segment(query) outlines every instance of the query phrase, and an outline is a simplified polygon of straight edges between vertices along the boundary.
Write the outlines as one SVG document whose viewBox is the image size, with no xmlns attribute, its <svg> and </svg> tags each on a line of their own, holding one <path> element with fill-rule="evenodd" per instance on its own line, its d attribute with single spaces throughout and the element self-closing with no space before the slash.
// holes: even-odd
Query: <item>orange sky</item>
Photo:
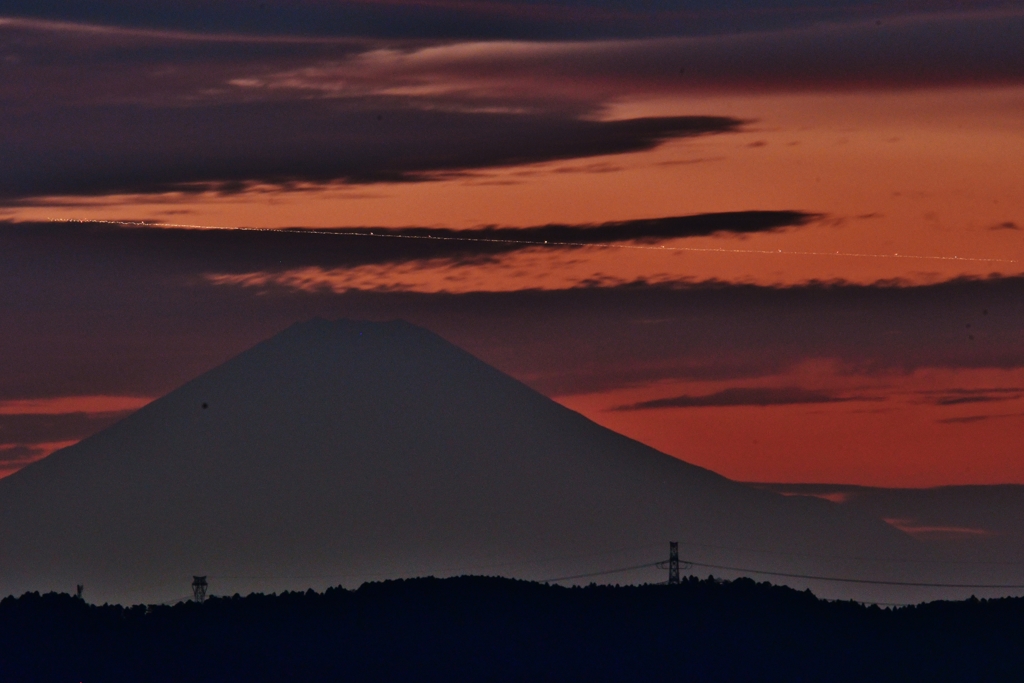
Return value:
<svg viewBox="0 0 1024 683">
<path fill-rule="evenodd" d="M 1024 226 L 1024 186 L 1017 180 L 1024 171 L 1024 88 L 979 88 L 879 93 L 692 97 L 612 104 L 607 116 L 726 114 L 753 121 L 742 132 L 671 142 L 652 151 L 482 171 L 437 182 L 347 186 L 299 191 L 270 189 L 231 196 L 106 197 L 0 210 L 0 216 L 26 221 L 51 218 L 134 219 L 216 226 L 286 227 L 539 225 L 551 222 L 578 223 L 752 209 L 797 209 L 825 214 L 819 227 L 730 239 L 692 238 L 670 246 L 695 250 L 664 253 L 633 249 L 592 249 L 550 261 L 531 252 L 513 257 L 498 268 L 463 269 L 463 284 L 455 284 L 428 270 L 378 272 L 376 267 L 321 276 L 341 287 L 371 287 L 381 283 L 421 290 L 460 288 L 493 290 L 522 287 L 522 278 L 509 273 L 528 272 L 531 286 L 560 287 L 599 273 L 627 280 L 643 277 L 741 280 L 769 284 L 838 279 L 859 282 L 896 278 L 925 283 L 964 274 L 1024 273 L 1024 244 L 1019 231 L 999 226 Z"/>
<path fill-rule="evenodd" d="M 702 395 L 718 388 L 714 383 L 675 383 L 559 398 L 560 402 L 602 424 L 680 458 L 738 480 L 818 483 L 831 482 L 893 487 L 921 487 L 960 484 L 1024 483 L 1024 463 L 1019 436 L 1024 428 L 1024 396 L 1012 392 L 1005 401 L 937 406 L 924 401 L 912 392 L 937 391 L 951 387 L 1024 387 L 1024 374 L 1020 371 L 926 371 L 873 378 L 835 376 L 824 368 L 807 367 L 793 376 L 765 378 L 764 385 L 832 386 L 856 383 L 868 399 L 828 404 L 653 409 L 618 413 L 610 408 L 644 400 L 686 393 Z"/>
<path fill-rule="evenodd" d="M 226 226 L 503 225 L 586 222 L 746 209 L 798 209 L 824 213 L 826 218 L 808 227 L 738 238 L 692 238 L 664 243 L 668 250 L 597 247 L 555 254 L 540 248 L 508 256 L 501 263 L 461 267 L 456 278 L 447 262 L 434 268 L 370 266 L 334 271 L 315 269 L 275 277 L 299 287 L 329 283 L 340 290 L 386 286 L 425 291 L 468 291 L 571 286 L 595 274 L 621 280 L 717 279 L 773 284 L 838 279 L 864 283 L 893 278 L 925 283 L 957 276 L 1024 273 L 1024 244 L 1019 229 L 992 229 L 1005 224 L 1024 226 L 1024 124 L 1024 89 L 979 89 L 926 92 L 798 95 L 618 102 L 608 116 L 720 113 L 755 119 L 744 132 L 669 143 L 650 152 L 493 170 L 433 183 L 343 187 L 303 192 L 272 191 L 220 198 L 166 198 L 163 204 L 131 197 L 6 210 L 17 220 L 48 218 L 127 218 Z M 922 486 L 956 483 L 1024 482 L 1024 465 L 1018 438 L 1024 423 L 1024 400 L 950 408 L 918 403 L 897 394 L 924 387 L 1024 386 L 1024 376 L 1017 370 L 920 373 L 882 378 L 887 401 L 791 406 L 657 409 L 629 412 L 609 411 L 614 406 L 665 395 L 714 391 L 713 385 L 670 383 L 557 398 L 598 422 L 686 460 L 742 480 Z M 866 380 L 819 368 L 796 378 L 768 378 L 769 382 L 836 386 Z M 936 423 L 940 420 L 978 415 L 999 414 L 988 420 Z M 981 260 L 942 260 L 952 256 Z"/>
<path fill-rule="evenodd" d="M 85 220 L 139 220 L 212 227 L 521 226 L 588 223 L 744 210 L 799 210 L 823 215 L 804 227 L 740 236 L 713 236 L 567 250 L 541 247 L 519 251 L 492 261 L 453 265 L 450 260 L 337 268 L 310 267 L 281 272 L 205 273 L 206 285 L 229 288 L 276 286 L 303 291 L 402 290 L 425 292 L 484 292 L 567 288 L 586 283 L 719 281 L 793 286 L 814 281 L 935 283 L 963 276 L 1020 275 L 1024 267 L 1024 85 L 988 85 L 735 93 L 633 89 L 618 96 L 605 94 L 598 113 L 605 121 L 654 116 L 731 116 L 747 121 L 740 131 L 674 140 L 645 151 L 468 171 L 425 182 L 266 186 L 235 193 L 116 195 L 34 198 L 0 206 L 0 218 L 16 221 Z M 1024 422 L 1024 374 L 1017 368 L 931 369 L 875 374 L 814 358 L 783 375 L 715 381 L 667 380 L 554 398 L 600 423 L 684 459 L 740 480 L 923 486 L 958 483 L 1024 483 L 1024 462 L 1018 441 Z M 676 395 L 706 395 L 737 385 L 818 388 L 875 397 L 818 404 L 613 410 L 617 406 Z M 69 397 L 0 403 L 0 414 L 101 413 L 136 407 L 153 396 Z M 939 404 L 922 399 L 927 391 L 1003 390 L 1000 400 Z M 445 91 L 433 81 L 389 93 L 424 98 Z"/>
</svg>

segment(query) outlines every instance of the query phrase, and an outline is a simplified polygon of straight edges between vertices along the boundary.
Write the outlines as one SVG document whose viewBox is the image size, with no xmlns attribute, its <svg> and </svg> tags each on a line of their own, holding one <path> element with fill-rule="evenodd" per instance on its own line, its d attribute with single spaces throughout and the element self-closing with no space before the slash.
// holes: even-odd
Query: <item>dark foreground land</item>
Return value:
<svg viewBox="0 0 1024 683">
<path fill-rule="evenodd" d="M 936 603 L 890 610 L 816 599 L 812 594 L 743 579 L 731 582 L 689 579 L 678 585 L 568 588 L 498 578 L 464 577 L 451 579 L 420 579 L 367 584 L 356 590 L 223 597 L 172 606 L 94 606 L 64 594 L 29 594 L 0 601 L 0 681 L 111 683 L 119 682 L 258 681 L 524 681 L 734 681 L 1024 681 L 1024 598 Z"/>
</svg>

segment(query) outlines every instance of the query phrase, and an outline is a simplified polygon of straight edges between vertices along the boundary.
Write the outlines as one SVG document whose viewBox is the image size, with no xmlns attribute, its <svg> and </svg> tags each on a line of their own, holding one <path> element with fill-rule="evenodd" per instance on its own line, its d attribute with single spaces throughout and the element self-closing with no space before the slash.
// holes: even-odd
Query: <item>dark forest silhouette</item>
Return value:
<svg viewBox="0 0 1024 683">
<path fill-rule="evenodd" d="M 943 602 L 892 608 L 820 600 L 810 593 L 744 579 L 729 582 L 689 578 L 676 585 L 566 587 L 500 578 L 464 577 L 447 579 L 427 578 L 368 583 L 355 590 L 219 597 L 167 606 L 94 606 L 70 595 L 29 593 L 0 601 L 0 681 L 142 681 L 636 681 L 655 676 L 688 681 L 995 681 L 1024 679 L 1024 598 Z"/>
</svg>

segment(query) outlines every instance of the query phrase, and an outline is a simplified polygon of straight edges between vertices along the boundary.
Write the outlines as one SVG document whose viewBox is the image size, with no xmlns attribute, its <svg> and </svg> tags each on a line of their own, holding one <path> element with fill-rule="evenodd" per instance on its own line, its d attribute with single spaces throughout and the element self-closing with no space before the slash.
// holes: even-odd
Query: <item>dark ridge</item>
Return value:
<svg viewBox="0 0 1024 683">
<path fill-rule="evenodd" d="M 426 578 L 366 584 L 354 590 L 220 597 L 168 606 L 95 606 L 68 595 L 30 593 L 0 601 L 1 679 L 7 681 L 169 682 L 174 681 L 629 681 L 678 678 L 689 681 L 1019 681 L 1024 674 L 1024 598 L 931 603 L 894 609 L 819 600 L 813 594 L 744 579 L 729 582 L 691 577 L 675 585 L 565 587 L 499 578 L 462 577 L 451 579 Z"/>
</svg>

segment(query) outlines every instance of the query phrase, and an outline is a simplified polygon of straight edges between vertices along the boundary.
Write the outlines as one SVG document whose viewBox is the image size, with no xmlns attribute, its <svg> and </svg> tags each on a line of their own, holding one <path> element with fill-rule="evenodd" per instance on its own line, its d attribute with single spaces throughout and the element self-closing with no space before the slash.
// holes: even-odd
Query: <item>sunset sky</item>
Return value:
<svg viewBox="0 0 1024 683">
<path fill-rule="evenodd" d="M 592 420 L 690 462 L 742 481 L 917 486 L 1024 481 L 1024 2 L 930 2 L 635 0 L 324 0 L 297 2 L 244 0 L 63 3 L 0 1 L 0 476 L 83 438 L 294 322 L 311 318 L 405 319 L 429 329 Z"/>
</svg>

